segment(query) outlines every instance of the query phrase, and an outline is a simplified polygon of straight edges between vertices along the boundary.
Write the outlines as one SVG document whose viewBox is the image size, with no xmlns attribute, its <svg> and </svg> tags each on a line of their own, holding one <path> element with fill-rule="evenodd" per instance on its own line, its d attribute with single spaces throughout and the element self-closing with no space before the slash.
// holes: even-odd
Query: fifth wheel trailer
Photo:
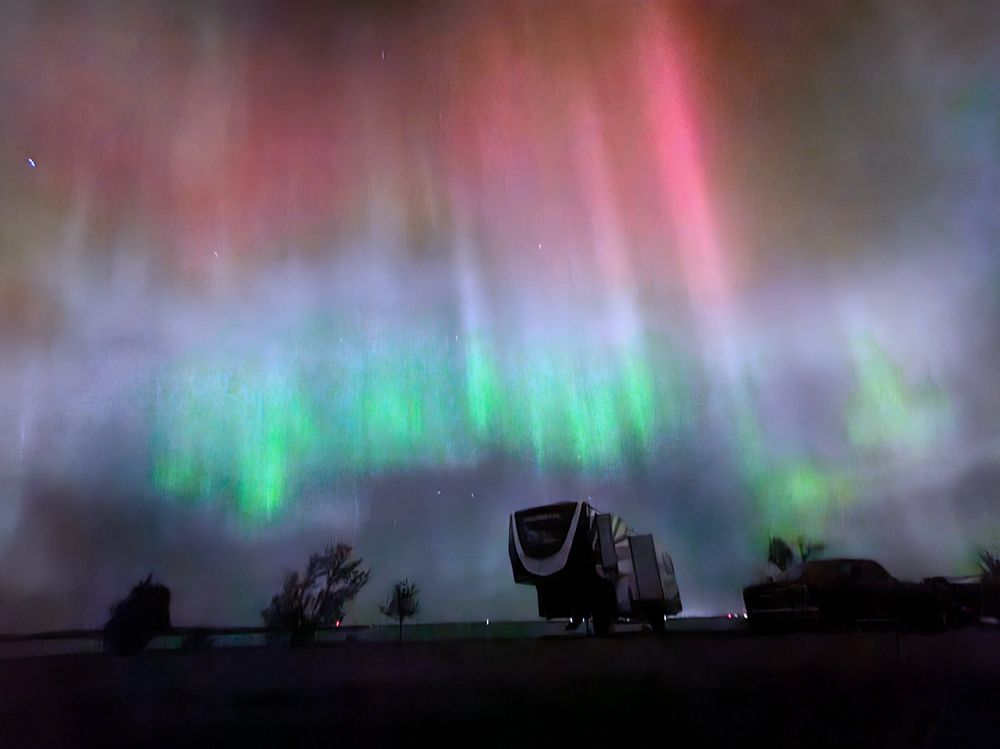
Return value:
<svg viewBox="0 0 1000 749">
<path fill-rule="evenodd" d="M 666 617 L 680 612 L 682 607 L 671 558 L 658 550 L 651 535 L 636 535 L 612 514 L 599 512 L 585 502 L 568 502 L 535 507 L 515 512 L 510 516 L 508 548 L 515 582 L 535 586 L 537 593 L 539 615 L 547 619 L 568 618 L 574 622 L 591 618 L 597 635 L 607 634 L 617 618 L 646 619 L 655 631 L 662 631 Z"/>
</svg>

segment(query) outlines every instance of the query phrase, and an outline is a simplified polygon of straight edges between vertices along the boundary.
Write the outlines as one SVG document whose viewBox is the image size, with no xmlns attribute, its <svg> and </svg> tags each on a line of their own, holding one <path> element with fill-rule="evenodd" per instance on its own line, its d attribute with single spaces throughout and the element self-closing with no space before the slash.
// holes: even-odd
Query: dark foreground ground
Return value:
<svg viewBox="0 0 1000 749">
<path fill-rule="evenodd" d="M 198 652 L 148 652 L 139 657 L 117 658 L 94 653 L 8 658 L 0 661 L 0 746 L 319 746 L 323 747 L 421 745 L 425 736 L 436 746 L 747 746 L 763 739 L 766 746 L 930 746 L 957 747 L 1000 746 L 1000 629 L 972 627 L 935 635 L 886 632 L 755 635 L 744 631 L 622 635 L 605 640 L 584 637 L 416 642 L 338 642 L 311 648 L 227 648 Z"/>
</svg>

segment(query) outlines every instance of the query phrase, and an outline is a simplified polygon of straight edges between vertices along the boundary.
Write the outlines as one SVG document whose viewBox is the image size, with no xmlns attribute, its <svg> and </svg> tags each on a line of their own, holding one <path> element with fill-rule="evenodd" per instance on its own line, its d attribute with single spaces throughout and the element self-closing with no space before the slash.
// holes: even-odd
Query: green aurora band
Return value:
<svg viewBox="0 0 1000 749">
<path fill-rule="evenodd" d="M 602 475 L 660 461 L 668 444 L 689 438 L 703 420 L 694 358 L 650 335 L 618 349 L 584 355 L 578 346 L 526 345 L 515 357 L 484 336 L 381 335 L 360 341 L 326 331 L 271 347 L 268 356 L 229 356 L 190 361 L 161 377 L 155 390 L 152 482 L 159 493 L 185 501 L 220 503 L 233 508 L 244 522 L 266 523 L 277 518 L 307 489 L 389 472 L 468 469 L 498 454 L 538 469 Z M 913 387 L 884 351 L 867 337 L 856 340 L 854 382 L 843 423 L 850 459 L 833 466 L 814 456 L 773 451 L 750 389 L 736 388 L 727 396 L 735 464 L 758 521 L 755 535 L 820 538 L 832 517 L 864 492 L 862 458 L 874 448 L 920 454 L 943 432 L 949 411 L 946 394 L 929 384 Z"/>
<path fill-rule="evenodd" d="M 317 355 L 318 346 L 283 346 L 264 360 L 259 357 L 186 363 L 161 378 L 155 391 L 153 484 L 164 495 L 193 500 L 234 501 L 241 517 L 263 522 L 274 518 L 306 484 L 401 470 L 467 468 L 495 454 L 520 458 L 543 470 L 609 471 L 653 457 L 659 440 L 670 439 L 691 422 L 690 367 L 675 351 L 644 341 L 609 356 L 583 356 L 573 349 L 536 346 L 520 357 L 501 356 L 486 338 L 469 336 L 443 347 L 426 338 L 399 335 L 390 342 L 384 338 L 362 342 L 337 337 L 327 342 L 329 354 Z"/>
</svg>

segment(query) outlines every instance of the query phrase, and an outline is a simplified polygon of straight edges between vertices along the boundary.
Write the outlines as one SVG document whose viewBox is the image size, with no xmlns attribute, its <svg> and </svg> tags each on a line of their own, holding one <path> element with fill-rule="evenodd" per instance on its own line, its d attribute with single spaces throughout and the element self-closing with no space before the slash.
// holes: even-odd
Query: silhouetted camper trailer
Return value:
<svg viewBox="0 0 1000 749">
<path fill-rule="evenodd" d="M 616 516 L 598 512 L 586 502 L 571 502 L 536 507 L 515 512 L 510 516 L 509 551 L 515 582 L 536 586 L 539 615 L 547 619 L 569 618 L 573 624 L 591 618 L 597 634 L 606 634 L 615 620 L 621 617 L 645 619 L 657 631 L 663 630 L 665 617 L 679 613 L 682 607 L 671 558 L 657 550 L 651 535 L 635 535 Z"/>
</svg>

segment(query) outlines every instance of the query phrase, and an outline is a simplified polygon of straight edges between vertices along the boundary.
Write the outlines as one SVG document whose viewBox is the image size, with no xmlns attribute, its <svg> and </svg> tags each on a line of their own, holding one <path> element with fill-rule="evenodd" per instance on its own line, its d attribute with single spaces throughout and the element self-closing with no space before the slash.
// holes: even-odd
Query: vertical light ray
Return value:
<svg viewBox="0 0 1000 749">
<path fill-rule="evenodd" d="M 694 81 L 685 74 L 677 41 L 668 22 L 654 16 L 640 32 L 639 43 L 643 58 L 641 76 L 645 86 L 660 186 L 675 237 L 684 273 L 694 304 L 712 311 L 727 303 L 729 291 L 723 254 L 719 245 L 707 189 L 696 121 L 690 98 Z"/>
</svg>

